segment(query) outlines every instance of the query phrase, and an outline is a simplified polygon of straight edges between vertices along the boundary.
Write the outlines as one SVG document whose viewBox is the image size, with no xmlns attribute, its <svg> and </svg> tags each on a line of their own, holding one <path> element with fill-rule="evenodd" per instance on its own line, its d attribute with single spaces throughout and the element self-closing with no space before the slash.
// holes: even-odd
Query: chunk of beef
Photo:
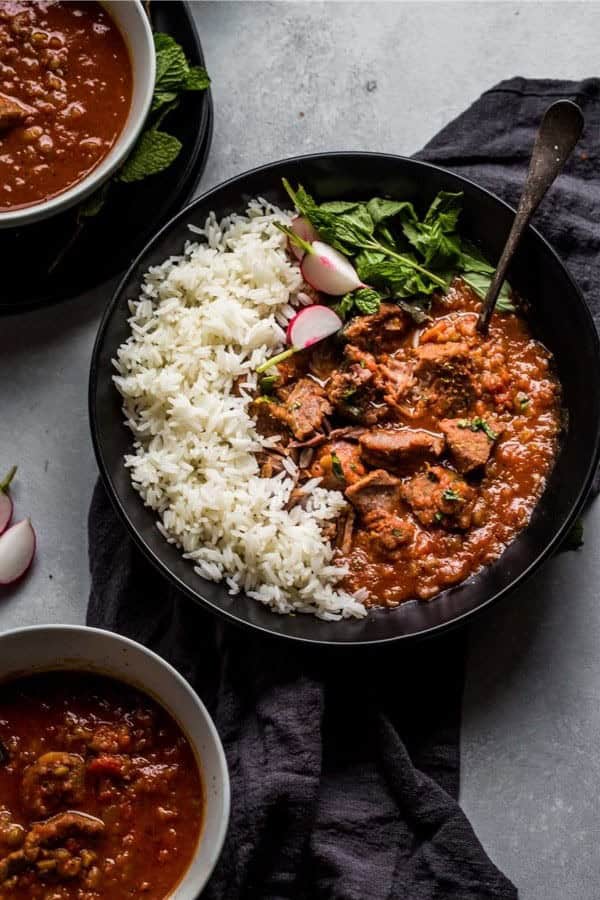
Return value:
<svg viewBox="0 0 600 900">
<path fill-rule="evenodd" d="M 309 351 L 309 370 L 314 376 L 323 381 L 328 379 L 339 365 L 340 353 L 337 343 L 333 339 L 329 339 L 316 343 Z"/>
<path fill-rule="evenodd" d="M 0 133 L 15 127 L 23 125 L 26 119 L 38 111 L 34 108 L 30 107 L 4 94 L 0 94 Z"/>
<path fill-rule="evenodd" d="M 287 397 L 285 404 L 289 426 L 296 439 L 302 441 L 322 427 L 324 417 L 333 413 L 333 408 L 322 387 L 310 378 L 301 378 L 293 386 Z"/>
<path fill-rule="evenodd" d="M 359 438 L 359 442 L 363 458 L 369 465 L 382 467 L 388 469 L 403 469 L 409 466 L 413 466 L 427 458 L 439 457 L 443 453 L 445 441 L 442 436 L 423 429 L 402 428 L 402 429 L 379 428 L 367 432 Z"/>
<path fill-rule="evenodd" d="M 345 339 L 362 349 L 387 352 L 399 347 L 409 328 L 410 324 L 409 317 L 395 305 L 390 303 L 382 303 L 379 311 L 373 315 L 359 316 L 354 317 L 344 328 L 342 334 Z"/>
<path fill-rule="evenodd" d="M 396 513 L 401 500 L 401 481 L 384 470 L 379 469 L 371 472 L 347 488 L 345 493 L 347 498 L 362 515 L 366 516 L 370 513 L 379 513 L 383 512 Z"/>
<path fill-rule="evenodd" d="M 468 361 L 469 348 L 467 344 L 463 342 L 433 343 L 433 342 L 419 344 L 415 351 L 417 362 L 415 373 L 419 375 L 429 373 L 437 374 L 441 371 L 463 365 Z"/>
<path fill-rule="evenodd" d="M 370 546 L 378 556 L 383 557 L 392 555 L 404 546 L 412 541 L 415 531 L 415 526 L 408 518 L 399 516 L 385 511 L 377 510 L 366 514 L 363 518 L 365 527 L 368 533 Z"/>
<path fill-rule="evenodd" d="M 267 451 L 261 451 L 256 455 L 258 464 L 260 468 L 260 476 L 266 478 L 272 478 L 281 472 L 284 468 L 283 461 L 285 457 L 282 453 Z"/>
<path fill-rule="evenodd" d="M 278 434 L 284 436 L 288 433 L 289 423 L 289 419 L 286 408 L 281 405 L 271 398 L 266 396 L 261 396 L 253 400 L 249 408 L 250 414 L 254 417 L 257 431 L 262 435 L 266 437 Z"/>
<path fill-rule="evenodd" d="M 448 446 L 457 469 L 463 473 L 473 472 L 484 467 L 487 463 L 493 450 L 496 438 L 499 434 L 499 428 L 495 424 L 487 431 L 477 425 L 483 420 L 451 419 L 445 419 L 440 422 L 440 429 L 445 434 Z"/>
<path fill-rule="evenodd" d="M 365 469 L 361 459 L 359 446 L 355 443 L 336 439 L 326 444 L 316 452 L 318 453 L 309 470 L 309 476 L 322 478 L 321 486 L 330 490 L 343 490 L 349 485 L 353 484 L 365 475 Z"/>
<path fill-rule="evenodd" d="M 432 466 L 428 470 L 413 477 L 402 484 L 401 495 L 411 508 L 416 518 L 425 526 L 437 524 L 450 529 L 466 530 L 470 527 L 473 509 L 477 493 L 455 471 L 439 466 Z"/>
<path fill-rule="evenodd" d="M 414 361 L 405 359 L 401 360 L 390 356 L 386 361 L 381 364 L 379 370 L 383 385 L 385 402 L 397 408 L 401 406 L 415 384 L 414 367 Z"/>
<path fill-rule="evenodd" d="M 432 415 L 442 417 L 464 414 L 476 398 L 476 391 L 471 372 L 468 344 L 461 342 L 449 342 L 447 343 L 428 343 L 420 345 L 414 350 L 416 359 L 415 373 L 419 379 L 420 400 Z"/>
<path fill-rule="evenodd" d="M 387 416 L 389 411 L 384 402 L 384 398 L 378 366 L 373 356 L 352 345 L 347 345 L 344 351 L 344 360 L 340 369 L 333 373 L 326 387 L 327 394 L 338 415 L 347 419 L 369 425 L 374 424 Z"/>
<path fill-rule="evenodd" d="M 21 792 L 23 806 L 33 816 L 42 818 L 62 807 L 75 805 L 83 799 L 84 792 L 85 764 L 83 759 L 80 755 L 59 751 L 52 751 L 42 755 L 25 770 L 22 781 Z"/>
</svg>

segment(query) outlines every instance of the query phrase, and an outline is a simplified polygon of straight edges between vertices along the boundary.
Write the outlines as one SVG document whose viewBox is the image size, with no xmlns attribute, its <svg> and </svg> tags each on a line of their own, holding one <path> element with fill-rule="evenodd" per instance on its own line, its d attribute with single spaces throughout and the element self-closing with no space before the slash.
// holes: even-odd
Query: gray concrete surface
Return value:
<svg viewBox="0 0 600 900">
<path fill-rule="evenodd" d="M 253 165 L 298 152 L 339 149 L 370 149 L 410 154 L 494 82 L 514 75 L 577 78 L 599 74 L 600 5 L 593 3 L 259 3 L 193 3 L 213 81 L 216 118 L 212 153 L 201 187 L 206 188 Z M 462 802 L 489 854 L 518 885 L 523 900 L 594 900 L 600 896 L 597 801 L 600 778 L 600 605 L 596 600 L 600 573 L 600 504 L 586 516 L 586 544 L 583 551 L 554 559 L 522 592 L 481 621 L 472 632 L 464 710 Z M 96 471 L 88 433 L 86 395 L 88 364 L 97 322 L 109 291 L 104 290 L 52 309 L 0 321 L 0 468 L 18 461 L 21 473 L 15 492 L 19 515 L 31 514 L 40 539 L 36 566 L 23 585 L 0 596 L 0 629 L 37 622 L 83 621 L 88 588 L 86 515 Z"/>
</svg>

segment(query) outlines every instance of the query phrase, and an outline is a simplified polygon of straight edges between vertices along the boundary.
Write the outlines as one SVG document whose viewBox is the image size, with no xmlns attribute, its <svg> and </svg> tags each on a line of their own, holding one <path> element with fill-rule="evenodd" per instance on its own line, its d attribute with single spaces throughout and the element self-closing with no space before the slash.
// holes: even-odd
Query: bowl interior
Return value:
<svg viewBox="0 0 600 900">
<path fill-rule="evenodd" d="M 95 629 L 64 626 L 43 626 L 16 630 L 0 635 L 0 681 L 50 670 L 77 670 L 103 674 L 130 684 L 149 695 L 168 710 L 187 736 L 194 751 L 201 771 L 206 801 L 203 831 L 194 860 L 173 896 L 179 900 L 193 900 L 207 881 L 218 858 L 226 832 L 229 812 L 229 783 L 227 766 L 219 737 L 205 707 L 183 678 L 158 656 L 130 640 L 108 632 Z"/>
<path fill-rule="evenodd" d="M 315 642 L 351 644 L 420 636 L 448 627 L 492 602 L 523 579 L 559 544 L 584 502 L 598 461 L 600 422 L 600 359 L 597 332 L 581 295 L 555 253 L 536 231 L 528 229 L 510 274 L 512 283 L 532 305 L 531 327 L 554 354 L 570 423 L 545 491 L 529 525 L 496 562 L 462 584 L 427 602 L 407 602 L 395 610 L 373 610 L 364 620 L 324 623 L 309 616 L 278 616 L 245 596 L 230 597 L 224 587 L 199 578 L 177 550 L 160 537 L 153 513 L 145 507 L 131 485 L 122 458 L 131 448 L 131 437 L 122 420 L 120 398 L 113 385 L 111 359 L 128 334 L 127 300 L 138 295 L 144 271 L 180 251 L 189 238 L 188 223 L 202 224 L 210 209 L 219 217 L 244 210 L 249 199 L 260 195 L 280 205 L 287 205 L 280 177 L 301 183 L 320 200 L 385 196 L 411 200 L 423 210 L 439 190 L 464 191 L 463 232 L 478 242 L 492 261 L 498 258 L 515 213 L 495 196 L 462 178 L 431 165 L 388 155 L 350 153 L 300 157 L 266 166 L 229 181 L 191 204 L 160 232 L 131 267 L 117 291 L 101 325 L 93 355 L 90 382 L 90 412 L 93 438 L 101 474 L 117 509 L 140 548 L 167 577 L 192 598 L 235 621 L 275 635 Z"/>
<path fill-rule="evenodd" d="M 140 133 L 150 108 L 154 88 L 156 67 L 152 31 L 141 0 L 101 0 L 101 4 L 109 14 L 119 29 L 126 43 L 132 69 L 132 96 L 129 112 L 124 126 L 114 145 L 104 159 L 83 179 L 51 199 L 20 209 L 0 212 L 0 228 L 5 228 L 25 225 L 48 218 L 80 202 L 100 187 L 125 160 Z"/>
</svg>

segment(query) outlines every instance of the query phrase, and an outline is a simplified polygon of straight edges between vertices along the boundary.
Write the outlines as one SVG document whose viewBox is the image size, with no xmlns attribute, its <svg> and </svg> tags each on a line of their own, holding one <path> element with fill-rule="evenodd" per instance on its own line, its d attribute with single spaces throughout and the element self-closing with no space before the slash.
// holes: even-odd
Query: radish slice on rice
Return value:
<svg viewBox="0 0 600 900">
<path fill-rule="evenodd" d="M 296 216 L 292 221 L 291 226 L 291 230 L 300 238 L 307 243 L 311 243 L 318 239 L 318 234 L 308 219 L 303 216 Z M 306 253 L 305 249 L 291 239 L 289 241 L 289 248 L 296 258 L 300 261 Z"/>
<path fill-rule="evenodd" d="M 260 374 L 288 358 L 300 350 L 305 349 L 339 331 L 343 324 L 341 319 L 334 310 L 324 305 L 316 304 L 301 309 L 290 322 L 287 329 L 286 340 L 291 346 L 257 367 L 256 372 Z"/>
<path fill-rule="evenodd" d="M 320 241 L 314 241 L 304 256 L 301 263 L 301 271 L 304 278 L 307 283 L 318 290 L 330 295 L 341 296 L 363 286 L 358 274 L 348 259 L 341 253 L 334 248 Z"/>
<path fill-rule="evenodd" d="M 343 323 L 341 319 L 333 309 L 323 305 L 315 304 L 300 310 L 288 325 L 286 338 L 289 344 L 298 349 L 304 349 L 334 334 L 342 327 Z"/>
<path fill-rule="evenodd" d="M 36 543 L 35 533 L 28 518 L 11 527 L 0 536 L 0 585 L 8 585 L 18 580 L 29 569 L 35 553 Z"/>
</svg>

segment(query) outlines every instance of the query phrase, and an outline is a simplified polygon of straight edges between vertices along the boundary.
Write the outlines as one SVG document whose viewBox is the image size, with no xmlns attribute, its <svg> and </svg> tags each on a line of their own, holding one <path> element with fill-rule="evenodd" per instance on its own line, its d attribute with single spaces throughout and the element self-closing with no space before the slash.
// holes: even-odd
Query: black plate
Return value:
<svg viewBox="0 0 600 900">
<path fill-rule="evenodd" d="M 181 140 L 183 147 L 176 161 L 165 171 L 138 184 L 113 184 L 106 205 L 94 219 L 89 219 L 80 233 L 76 235 L 76 208 L 37 224 L 14 230 L 0 230 L 0 258 L 12 261 L 4 267 L 0 295 L 0 314 L 16 313 L 64 300 L 93 288 L 129 266 L 149 239 L 192 195 L 204 169 L 212 136 L 212 102 L 210 91 L 185 95 L 178 109 L 170 114 L 164 126 Z M 204 65 L 202 46 L 186 3 L 155 0 L 151 5 L 153 30 L 167 32 L 182 46 L 192 65 Z M 59 256 L 60 261 L 49 275 L 49 269 Z"/>
<path fill-rule="evenodd" d="M 511 281 L 532 304 L 532 324 L 537 334 L 555 354 L 570 425 L 546 489 L 530 523 L 498 561 L 464 583 L 427 602 L 409 602 L 394 610 L 373 610 L 364 620 L 324 623 L 311 616 L 278 616 L 246 596 L 230 597 L 224 587 L 199 578 L 175 548 L 164 541 L 156 527 L 154 513 L 144 507 L 123 464 L 123 455 L 131 451 L 131 436 L 122 421 L 120 398 L 112 382 L 111 359 L 127 336 L 127 299 L 138 294 L 141 280 L 146 269 L 179 252 L 188 236 L 187 222 L 201 222 L 211 209 L 220 217 L 244 209 L 248 200 L 259 195 L 286 206 L 280 182 L 282 176 L 301 183 L 320 200 L 386 195 L 413 201 L 423 210 L 439 190 L 464 191 L 463 230 L 479 242 L 492 260 L 498 258 L 515 212 L 491 193 L 452 173 L 414 160 L 379 154 L 345 153 L 299 157 L 262 167 L 231 180 L 205 194 L 176 216 L 149 244 L 121 282 L 101 324 L 92 358 L 89 401 L 92 435 L 101 476 L 118 511 L 139 547 L 172 583 L 202 605 L 241 624 L 279 636 L 313 642 L 348 645 L 411 638 L 439 632 L 458 623 L 502 597 L 532 572 L 559 544 L 582 507 L 597 465 L 600 445 L 600 356 L 597 332 L 581 294 L 553 249 L 534 229 L 528 229 L 511 274 Z"/>
</svg>

